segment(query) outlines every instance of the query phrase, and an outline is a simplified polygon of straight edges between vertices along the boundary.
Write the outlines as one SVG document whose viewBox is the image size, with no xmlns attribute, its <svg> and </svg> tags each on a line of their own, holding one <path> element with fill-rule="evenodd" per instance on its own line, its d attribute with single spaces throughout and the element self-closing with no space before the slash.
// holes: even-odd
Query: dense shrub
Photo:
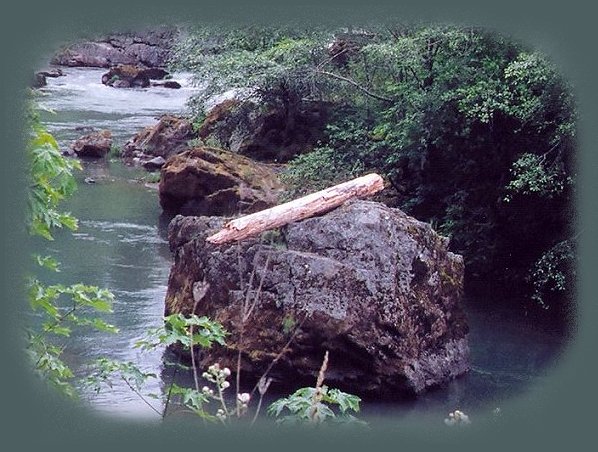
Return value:
<svg viewBox="0 0 598 452">
<path fill-rule="evenodd" d="M 286 104 L 290 113 L 306 102 L 326 102 L 333 106 L 324 139 L 309 153 L 292 160 L 283 177 L 289 186 L 289 198 L 373 170 L 385 175 L 393 194 L 391 202 L 450 236 L 453 250 L 465 255 L 468 282 L 506 289 L 510 299 L 522 294 L 547 306 L 570 300 L 573 293 L 573 271 L 554 273 L 556 268 L 545 263 L 556 259 L 568 268 L 574 268 L 575 253 L 557 253 L 559 243 L 567 243 L 573 235 L 575 174 L 575 108 L 571 88 L 545 56 L 514 41 L 479 29 L 450 26 L 355 28 L 348 30 L 285 30 L 274 28 L 257 31 L 219 31 L 210 35 L 213 45 L 207 50 L 206 31 L 192 33 L 194 45 L 178 52 L 181 60 L 189 61 L 207 86 L 203 96 L 197 99 L 196 107 L 208 96 L 232 88 L 255 94 L 265 102 Z M 557 292 L 543 287 L 559 280 Z M 550 292 L 550 300 L 543 299 Z"/>
</svg>

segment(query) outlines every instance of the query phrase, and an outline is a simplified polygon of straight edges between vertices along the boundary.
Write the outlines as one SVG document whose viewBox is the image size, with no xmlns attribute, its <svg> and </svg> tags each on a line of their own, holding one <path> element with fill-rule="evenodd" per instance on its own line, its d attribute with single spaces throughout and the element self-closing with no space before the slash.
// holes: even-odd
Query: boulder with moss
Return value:
<svg viewBox="0 0 598 452">
<path fill-rule="evenodd" d="M 277 203 L 282 187 L 275 170 L 266 164 L 255 162 L 245 157 L 223 149 L 201 146 L 192 148 L 170 157 L 162 167 L 159 191 L 160 204 L 165 212 L 189 215 L 229 215 L 254 212 L 273 206 Z"/>
<path fill-rule="evenodd" d="M 208 113 L 198 132 L 199 138 L 206 142 L 215 144 L 219 146 L 260 161 L 283 163 L 288 161 L 297 155 L 311 150 L 318 140 L 322 139 L 327 117 L 327 104 L 316 102 L 292 112 L 272 106 L 265 106 L 249 100 L 242 101 L 234 98 L 227 99 L 211 108 Z"/>
<path fill-rule="evenodd" d="M 148 162 L 158 157 L 166 159 L 189 148 L 187 143 L 196 136 L 193 130 L 192 124 L 185 118 L 172 115 L 163 115 L 156 124 L 145 128 L 136 134 L 124 144 L 122 151 L 121 157 L 126 164 L 138 164 L 144 166 Z"/>
<path fill-rule="evenodd" d="M 110 151 L 112 144 L 112 133 L 108 130 L 99 130 L 101 131 L 92 132 L 86 135 L 82 136 L 71 144 L 71 148 L 78 157 L 99 158 L 105 157 Z"/>
<path fill-rule="evenodd" d="M 469 369 L 468 327 L 462 305 L 463 283 L 463 258 L 448 251 L 448 240 L 435 232 L 428 224 L 418 221 L 399 210 L 372 201 L 351 201 L 326 214 L 291 224 L 257 238 L 218 246 L 206 242 L 205 238 L 220 228 L 227 220 L 220 217 L 175 217 L 169 226 L 169 240 L 174 256 L 166 298 L 166 314 L 177 313 L 190 314 L 194 308 L 193 283 L 206 280 L 210 285 L 207 295 L 197 304 L 195 313 L 221 322 L 230 333 L 226 347 L 211 347 L 197 356 L 202 368 L 215 363 L 236 369 L 237 355 L 241 352 L 242 379 L 253 385 L 290 340 L 290 344 L 270 371 L 277 387 L 313 385 L 326 350 L 330 354 L 326 380 L 331 386 L 363 396 L 397 398 L 421 393 L 428 388 L 445 384 Z M 243 327 L 242 303 L 255 304 Z"/>
</svg>

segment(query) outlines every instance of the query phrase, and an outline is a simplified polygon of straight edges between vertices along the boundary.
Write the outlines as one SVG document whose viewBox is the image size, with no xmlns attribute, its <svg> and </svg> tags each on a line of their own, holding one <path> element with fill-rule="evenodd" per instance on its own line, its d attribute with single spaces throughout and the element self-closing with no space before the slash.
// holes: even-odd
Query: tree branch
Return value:
<svg viewBox="0 0 598 452">
<path fill-rule="evenodd" d="M 369 96 L 376 99 L 387 102 L 393 102 L 396 100 L 389 98 L 385 97 L 372 92 L 363 86 L 359 84 L 353 80 L 327 71 L 318 70 L 317 73 L 323 75 L 343 81 L 348 83 L 357 88 Z"/>
</svg>

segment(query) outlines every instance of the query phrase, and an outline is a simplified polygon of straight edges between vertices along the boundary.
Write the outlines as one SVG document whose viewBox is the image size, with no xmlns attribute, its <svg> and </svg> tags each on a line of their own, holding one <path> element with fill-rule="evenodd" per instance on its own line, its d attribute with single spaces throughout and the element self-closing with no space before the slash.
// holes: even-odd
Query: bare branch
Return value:
<svg viewBox="0 0 598 452">
<path fill-rule="evenodd" d="M 395 101 L 394 99 L 388 98 L 377 94 L 372 92 L 363 86 L 351 79 L 326 71 L 317 70 L 316 73 L 323 75 L 343 81 L 352 85 L 371 97 L 382 101 L 391 103 Z"/>
</svg>

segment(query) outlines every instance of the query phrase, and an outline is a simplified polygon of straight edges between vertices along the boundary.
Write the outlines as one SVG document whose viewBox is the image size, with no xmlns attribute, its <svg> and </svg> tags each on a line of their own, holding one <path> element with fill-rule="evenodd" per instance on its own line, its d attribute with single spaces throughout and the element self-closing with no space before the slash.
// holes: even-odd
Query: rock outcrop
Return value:
<svg viewBox="0 0 598 452">
<path fill-rule="evenodd" d="M 169 227 L 169 242 L 174 255 L 167 291 L 165 312 L 189 314 L 193 308 L 193 283 L 204 280 L 211 283 L 207 294 L 197 305 L 195 313 L 220 321 L 230 333 L 226 347 L 214 347 L 202 351 L 198 357 L 202 368 L 215 363 L 235 369 L 237 354 L 240 349 L 243 378 L 255 382 L 293 336 L 290 346 L 269 373 L 279 386 L 313 385 L 325 351 L 330 353 L 326 382 L 332 386 L 363 396 L 397 398 L 420 393 L 430 387 L 443 384 L 468 370 L 468 327 L 461 304 L 463 277 L 463 257 L 447 251 L 448 240 L 435 233 L 428 224 L 417 221 L 401 211 L 370 201 L 351 201 L 325 215 L 304 220 L 236 244 L 217 246 L 205 242 L 205 237 L 219 229 L 227 219 L 212 217 L 175 217 Z M 241 303 L 257 299 L 256 305 L 245 325 L 241 341 Z"/>
<path fill-rule="evenodd" d="M 101 80 L 104 85 L 121 88 L 140 87 L 144 88 L 150 86 L 150 80 L 163 78 L 169 73 L 164 70 L 159 68 L 144 68 L 139 66 L 120 64 L 110 68 L 110 69 L 107 73 L 103 74 Z"/>
<path fill-rule="evenodd" d="M 317 141 L 322 138 L 326 117 L 326 106 L 322 103 L 290 113 L 281 108 L 266 108 L 251 101 L 242 101 L 234 98 L 227 99 L 211 108 L 198 132 L 199 138 L 207 142 L 211 141 L 222 147 L 257 160 L 284 163 L 300 153 L 310 150 Z"/>
<path fill-rule="evenodd" d="M 55 78 L 60 77 L 65 75 L 60 68 L 54 68 L 47 70 L 39 71 L 35 72 L 32 80 L 31 87 L 34 88 L 40 88 L 47 85 L 47 78 Z"/>
<path fill-rule="evenodd" d="M 122 154 L 122 159 L 128 164 L 139 164 L 145 166 L 147 162 L 157 157 L 167 158 L 188 149 L 187 143 L 196 136 L 191 123 L 187 119 L 171 115 L 163 115 L 155 125 L 147 127 L 138 133 L 124 144 Z"/>
<path fill-rule="evenodd" d="M 52 64 L 77 67 L 103 67 L 108 68 L 117 64 L 140 65 L 147 67 L 164 67 L 169 57 L 173 42 L 178 33 L 174 28 L 163 27 L 145 32 L 116 34 L 94 40 L 90 40 L 73 44 L 59 52 L 52 58 Z"/>
<path fill-rule="evenodd" d="M 112 144 L 112 136 L 110 130 L 102 130 L 82 136 L 71 144 L 71 148 L 78 157 L 101 158 L 106 156 L 110 151 Z"/>
<path fill-rule="evenodd" d="M 258 211 L 275 205 L 282 187 L 275 172 L 269 167 L 229 151 L 207 147 L 196 147 L 170 157 L 162 167 L 159 188 L 160 203 L 164 211 L 171 213 L 182 213 L 186 215 L 229 215 Z"/>
</svg>

